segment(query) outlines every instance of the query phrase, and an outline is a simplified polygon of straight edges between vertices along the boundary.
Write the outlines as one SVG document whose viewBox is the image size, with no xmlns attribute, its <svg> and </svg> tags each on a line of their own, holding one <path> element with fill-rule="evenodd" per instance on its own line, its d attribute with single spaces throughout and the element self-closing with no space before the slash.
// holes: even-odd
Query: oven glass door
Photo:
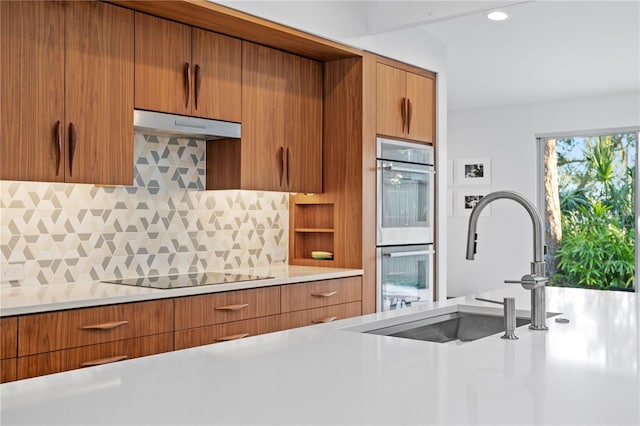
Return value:
<svg viewBox="0 0 640 426">
<path fill-rule="evenodd" d="M 421 244 L 433 242 L 434 180 L 434 171 L 433 166 L 406 163 L 386 160 L 378 160 L 377 181 L 378 192 L 377 197 L 377 245 Z"/>
<path fill-rule="evenodd" d="M 378 247 L 377 252 L 378 310 L 390 310 L 413 306 L 433 300 L 433 262 L 434 252 L 432 244 L 421 245 L 386 247 Z"/>
</svg>

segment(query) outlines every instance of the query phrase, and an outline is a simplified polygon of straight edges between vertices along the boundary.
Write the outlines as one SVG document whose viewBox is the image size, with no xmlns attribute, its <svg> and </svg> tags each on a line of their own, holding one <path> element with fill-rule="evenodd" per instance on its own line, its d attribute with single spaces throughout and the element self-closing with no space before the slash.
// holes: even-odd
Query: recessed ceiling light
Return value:
<svg viewBox="0 0 640 426">
<path fill-rule="evenodd" d="M 505 12 L 501 11 L 492 11 L 487 14 L 487 18 L 490 20 L 495 21 L 502 21 L 506 20 L 510 18 L 510 15 Z"/>
</svg>

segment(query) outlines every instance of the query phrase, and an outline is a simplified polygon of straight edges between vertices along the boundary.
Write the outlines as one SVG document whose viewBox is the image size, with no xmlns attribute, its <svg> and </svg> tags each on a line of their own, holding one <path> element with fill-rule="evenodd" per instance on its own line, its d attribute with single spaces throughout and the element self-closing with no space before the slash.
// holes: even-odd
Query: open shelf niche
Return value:
<svg viewBox="0 0 640 426">
<path fill-rule="evenodd" d="M 324 266 L 332 266 L 334 260 L 322 260 L 314 259 L 310 256 L 312 251 L 324 251 L 334 253 L 334 242 L 335 238 L 334 227 L 334 219 L 335 211 L 333 203 L 329 203 L 301 200 L 291 201 L 290 218 L 290 232 L 293 232 L 293 238 L 290 238 L 290 250 L 291 263 L 303 265 Z"/>
</svg>

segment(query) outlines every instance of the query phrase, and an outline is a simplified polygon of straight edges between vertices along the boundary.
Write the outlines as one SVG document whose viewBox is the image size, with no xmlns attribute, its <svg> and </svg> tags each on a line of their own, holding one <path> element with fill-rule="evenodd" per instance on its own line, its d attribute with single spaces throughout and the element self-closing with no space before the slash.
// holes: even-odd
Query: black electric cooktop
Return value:
<svg viewBox="0 0 640 426">
<path fill-rule="evenodd" d="M 191 273 L 160 276 L 103 280 L 102 283 L 109 283 L 161 289 L 166 289 L 190 287 L 231 283 L 254 280 L 268 279 L 274 277 L 235 273 L 213 272 L 202 272 L 200 273 Z"/>
</svg>

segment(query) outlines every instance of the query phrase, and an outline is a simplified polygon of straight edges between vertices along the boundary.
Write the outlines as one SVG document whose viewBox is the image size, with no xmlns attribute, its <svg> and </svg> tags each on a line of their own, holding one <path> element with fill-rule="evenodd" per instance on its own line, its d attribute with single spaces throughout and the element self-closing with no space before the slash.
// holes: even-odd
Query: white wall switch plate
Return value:
<svg viewBox="0 0 640 426">
<path fill-rule="evenodd" d="M 6 264 L 0 265 L 0 282 L 18 281 L 24 279 L 24 263 L 14 263 L 12 264 Z"/>
</svg>

